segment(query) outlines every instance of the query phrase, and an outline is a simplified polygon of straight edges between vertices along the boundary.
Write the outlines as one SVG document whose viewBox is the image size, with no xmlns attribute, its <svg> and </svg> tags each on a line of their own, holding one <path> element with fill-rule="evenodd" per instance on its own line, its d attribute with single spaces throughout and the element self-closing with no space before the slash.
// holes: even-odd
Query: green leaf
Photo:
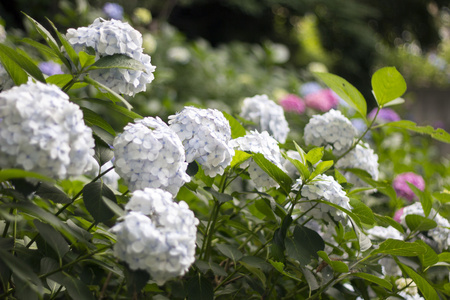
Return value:
<svg viewBox="0 0 450 300">
<path fill-rule="evenodd" d="M 322 158 L 324 154 L 324 148 L 322 147 L 318 147 L 311 149 L 305 156 L 306 160 L 310 162 L 313 165 L 319 162 Z"/>
<path fill-rule="evenodd" d="M 46 81 L 42 73 L 38 67 L 28 58 L 21 54 L 17 51 L 5 45 L 0 43 L 0 53 L 7 56 L 23 69 L 26 72 L 35 79 L 44 83 L 46 83 Z"/>
<path fill-rule="evenodd" d="M 115 203 L 117 203 L 116 198 L 113 192 L 102 182 L 97 182 L 88 183 L 83 189 L 83 200 L 87 210 L 92 215 L 96 222 L 104 222 L 114 217 L 115 213 L 108 207 L 103 200 L 103 196 L 109 199 Z"/>
<path fill-rule="evenodd" d="M 397 70 L 395 67 L 385 67 L 376 71 L 372 77 L 371 81 L 374 94 L 379 106 L 382 107 L 386 104 L 400 97 L 405 93 L 407 88 L 406 83 L 403 77 Z"/>
<path fill-rule="evenodd" d="M 230 165 L 230 168 L 233 168 L 239 165 L 251 157 L 252 155 L 240 150 L 235 150 L 235 155 L 234 155 Z"/>
<path fill-rule="evenodd" d="M 392 285 L 390 282 L 382 278 L 380 278 L 374 275 L 366 273 L 352 273 L 352 276 L 358 277 L 363 279 L 374 283 L 387 289 L 391 291 L 393 286 Z"/>
<path fill-rule="evenodd" d="M 61 89 L 63 89 L 73 78 L 73 76 L 69 74 L 56 74 L 51 76 L 47 77 L 47 83 L 56 85 Z M 84 87 L 88 85 L 87 83 L 83 82 L 75 82 L 71 87 L 70 89 L 75 89 Z"/>
<path fill-rule="evenodd" d="M 109 99 L 115 103 L 117 102 L 121 102 L 125 105 L 128 110 L 130 110 L 133 108 L 131 104 L 120 95 L 108 87 L 97 81 L 93 79 L 88 76 L 84 76 L 84 81 L 94 86 L 99 89 L 100 92 L 105 93 L 107 94 Z"/>
<path fill-rule="evenodd" d="M 306 181 L 306 179 L 310 178 L 310 172 L 307 166 L 303 164 L 303 163 L 296 159 L 294 159 L 288 156 L 285 156 L 285 158 L 291 162 L 301 174 L 303 180 Z"/>
<path fill-rule="evenodd" d="M 55 203 L 67 203 L 71 202 L 71 200 L 63 191 L 56 187 L 52 185 L 45 183 L 41 182 L 38 187 L 38 188 L 35 193 L 35 194 L 44 199 L 47 199 L 52 201 Z"/>
<path fill-rule="evenodd" d="M 69 246 L 68 244 L 61 234 L 50 225 L 41 222 L 35 219 L 33 222 L 39 232 L 41 236 L 45 241 L 58 255 L 61 259 L 69 250 Z"/>
<path fill-rule="evenodd" d="M 224 116 L 229 122 L 231 129 L 231 133 L 232 139 L 237 139 L 235 138 L 241 137 L 246 135 L 246 131 L 244 127 L 242 126 L 240 122 L 239 122 L 233 117 L 227 113 L 226 112 L 222 112 Z"/>
<path fill-rule="evenodd" d="M 233 260 L 234 264 L 242 258 L 243 256 L 242 252 L 235 246 L 227 244 L 217 244 L 216 246 L 219 251 L 225 256 Z"/>
<path fill-rule="evenodd" d="M 408 227 L 412 232 L 417 231 L 427 231 L 436 227 L 437 223 L 433 220 L 424 217 L 419 215 L 411 214 L 405 217 L 406 224 Z"/>
<path fill-rule="evenodd" d="M 349 272 L 349 268 L 348 267 L 344 262 L 335 260 L 331 260 L 326 253 L 327 252 L 322 251 L 318 251 L 318 256 L 320 256 L 335 272 L 342 273 L 347 273 Z"/>
<path fill-rule="evenodd" d="M 204 187 L 204 191 L 205 190 L 211 194 L 215 198 L 216 198 L 219 203 L 224 203 L 232 200 L 233 198 L 232 196 L 224 193 L 219 193 L 221 192 L 216 191 L 211 187 Z"/>
<path fill-rule="evenodd" d="M 291 258 L 298 260 L 301 266 L 304 266 L 310 263 L 313 258 L 317 258 L 318 256 L 317 252 L 323 250 L 325 246 L 324 242 L 320 235 L 315 231 L 303 226 L 297 225 L 295 227 L 292 239 L 288 238 L 285 239 L 287 255 Z"/>
<path fill-rule="evenodd" d="M 363 233 L 360 227 L 360 225 L 357 225 L 354 219 L 351 222 L 353 228 L 356 236 L 358 240 L 359 247 L 361 252 L 367 251 L 372 245 L 372 243 L 370 239 Z"/>
<path fill-rule="evenodd" d="M 131 111 L 126 108 L 109 102 L 101 99 L 93 98 L 83 98 L 79 99 L 71 99 L 73 102 L 86 101 L 93 103 L 99 104 L 106 108 L 109 111 L 114 111 L 128 118 L 132 121 L 136 119 L 142 119 L 143 117 L 135 112 Z"/>
<path fill-rule="evenodd" d="M 405 232 L 402 226 L 397 222 L 390 217 L 389 216 L 385 216 L 374 213 L 374 216 L 377 221 L 380 225 L 391 226 L 403 234 L 405 233 Z"/>
<path fill-rule="evenodd" d="M 379 248 L 371 252 L 371 256 L 377 254 L 388 254 L 396 256 L 417 256 L 425 253 L 426 249 L 420 245 L 416 243 L 405 242 L 400 240 L 392 239 L 388 239 L 379 245 Z"/>
<path fill-rule="evenodd" d="M 269 263 L 279 272 L 284 275 L 290 278 L 300 282 L 302 282 L 304 281 L 299 278 L 298 278 L 295 276 L 284 271 L 284 264 L 281 262 L 274 261 L 270 259 L 269 258 Z"/>
<path fill-rule="evenodd" d="M 278 183 L 285 194 L 288 195 L 291 189 L 292 185 L 292 179 L 284 172 L 277 166 L 270 161 L 265 158 L 263 154 L 259 153 L 255 153 L 253 156 L 254 161 L 259 165 L 259 167 Z"/>
<path fill-rule="evenodd" d="M 3 66 L 13 81 L 14 81 L 15 85 L 19 85 L 27 83 L 28 79 L 28 74 L 13 60 L 7 55 L 4 53 L 0 51 L 0 61 Z"/>
<path fill-rule="evenodd" d="M 441 262 L 446 262 L 450 263 L 450 252 L 443 252 L 439 254 L 438 255 L 438 261 Z"/>
<path fill-rule="evenodd" d="M 21 42 L 26 43 L 32 46 L 40 51 L 45 54 L 50 56 L 54 58 L 58 58 L 58 56 L 51 48 L 36 41 L 29 38 L 24 38 L 19 41 Z"/>
<path fill-rule="evenodd" d="M 306 157 L 305 159 L 306 154 L 304 150 L 294 141 L 293 142 L 295 147 L 301 158 L 301 162 L 305 164 L 306 162 Z"/>
<path fill-rule="evenodd" d="M 213 287 L 210 282 L 199 273 L 199 274 L 195 276 L 190 280 L 188 281 L 187 286 L 187 299 L 190 300 L 213 300 L 214 298 L 214 291 Z"/>
<path fill-rule="evenodd" d="M 111 55 L 107 55 L 102 57 L 89 67 L 87 71 L 99 69 L 110 69 L 112 68 L 127 69 L 139 71 L 146 72 L 146 68 L 141 62 L 134 59 L 126 55 L 122 54 L 115 54 Z"/>
<path fill-rule="evenodd" d="M 95 152 L 94 157 L 96 159 L 100 166 L 102 166 L 106 163 L 110 161 L 114 156 L 114 152 L 113 151 L 107 143 L 102 140 L 102 139 L 95 135 L 93 135 L 95 143 L 95 149 L 94 147 Z"/>
<path fill-rule="evenodd" d="M 327 73 L 319 73 L 317 72 L 313 74 L 323 81 L 323 82 L 360 114 L 365 120 L 367 112 L 367 105 L 365 100 L 361 93 L 352 85 L 344 79 L 336 75 Z"/>
<path fill-rule="evenodd" d="M 349 204 L 353 207 L 352 212 L 359 217 L 360 220 L 364 223 L 370 225 L 374 224 L 375 220 L 374 215 L 371 209 L 366 205 L 362 202 L 356 199 L 351 198 Z"/>
<path fill-rule="evenodd" d="M 327 160 L 329 161 L 322 161 L 319 163 L 318 164 L 313 172 L 310 176 L 309 179 L 311 180 L 315 178 L 317 176 L 324 173 L 329 169 L 332 167 L 334 162 L 331 160 Z"/>
<path fill-rule="evenodd" d="M 408 277 L 409 277 L 414 281 L 426 300 L 439 300 L 439 297 L 436 291 L 425 279 L 410 268 L 404 264 L 397 262 L 401 268 L 405 272 L 407 273 Z"/>
<path fill-rule="evenodd" d="M 433 197 L 434 197 L 443 204 L 449 203 L 450 201 L 450 193 L 449 191 L 446 191 L 442 192 L 437 192 L 433 193 Z"/>
<path fill-rule="evenodd" d="M 241 261 L 240 264 L 243 266 L 254 275 L 262 282 L 264 289 L 266 286 L 266 277 L 262 271 L 261 270 L 246 263 Z"/>
<path fill-rule="evenodd" d="M 130 295 L 137 294 L 145 287 L 148 282 L 150 278 L 150 276 L 148 272 L 143 270 L 132 270 L 126 265 L 124 272 L 125 277 L 127 282 L 127 286 L 129 290 L 128 294 Z"/>
<path fill-rule="evenodd" d="M 28 264 L 18 257 L 0 248 L 0 258 L 7 267 L 11 270 L 13 274 L 19 278 L 25 283 L 29 285 L 34 291 L 41 295 L 42 295 L 43 291 L 43 287 L 41 281 L 33 270 Z"/>
<path fill-rule="evenodd" d="M 334 175 L 336 176 L 334 176 L 336 180 L 339 184 L 347 183 L 347 181 L 344 175 L 336 169 L 335 168 L 335 173 Z"/>
<path fill-rule="evenodd" d="M 90 55 L 83 51 L 81 51 L 78 53 L 81 67 L 84 68 L 84 67 L 92 65 L 95 61 L 95 57 L 94 55 Z"/>
<path fill-rule="evenodd" d="M 422 246 L 426 249 L 426 252 L 418 256 L 421 262 L 423 267 L 425 268 L 429 266 L 433 265 L 439 261 L 439 258 L 435 251 L 427 244 L 423 241 L 421 240 L 417 240 L 414 242 Z"/>
<path fill-rule="evenodd" d="M 88 286 L 79 279 L 78 279 L 67 274 L 64 274 L 65 277 L 64 280 L 59 283 L 65 287 L 69 296 L 73 299 L 82 299 L 91 300 L 95 299 L 92 292 L 90 290 Z"/>
<path fill-rule="evenodd" d="M 440 128 L 436 129 L 429 125 L 427 126 L 417 126 L 417 124 L 411 121 L 407 120 L 402 120 L 398 121 L 390 122 L 379 125 L 379 126 L 383 126 L 399 128 L 405 129 L 422 134 L 426 134 L 431 136 L 433 138 L 446 143 L 450 143 L 450 134 L 443 129 Z"/>
<path fill-rule="evenodd" d="M 101 128 L 109 133 L 114 136 L 116 136 L 116 132 L 115 131 L 109 123 L 105 121 L 102 117 L 95 112 L 89 109 L 84 107 L 80 107 L 83 113 L 85 123 L 89 126 L 97 126 Z"/>
<path fill-rule="evenodd" d="M 41 180 L 50 182 L 54 181 L 54 180 L 50 178 L 34 172 L 26 171 L 19 169 L 2 169 L 4 170 L 0 170 L 0 182 L 8 181 L 8 180 L 20 178 L 35 178 Z"/>
<path fill-rule="evenodd" d="M 53 23 L 47 18 L 47 21 L 50 23 L 54 30 L 57 35 L 57 36 L 65 50 L 72 62 L 75 67 L 77 67 L 79 62 L 79 58 L 77 53 L 72 46 L 68 41 L 65 36 L 61 35 L 61 34 L 57 29 Z"/>
</svg>

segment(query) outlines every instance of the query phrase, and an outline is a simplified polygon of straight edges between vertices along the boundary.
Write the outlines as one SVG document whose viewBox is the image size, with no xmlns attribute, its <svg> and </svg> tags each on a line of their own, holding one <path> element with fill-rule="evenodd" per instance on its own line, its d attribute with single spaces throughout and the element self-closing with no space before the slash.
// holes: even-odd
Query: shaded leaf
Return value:
<svg viewBox="0 0 450 300">
<path fill-rule="evenodd" d="M 109 123 L 105 121 L 102 117 L 95 112 L 89 109 L 84 107 L 80 107 L 83 113 L 84 120 L 86 124 L 87 125 L 91 127 L 93 126 L 97 126 L 104 130 L 113 136 L 117 136 L 115 131 Z"/>
<path fill-rule="evenodd" d="M 219 201 L 219 203 L 224 203 L 232 200 L 233 198 L 233 197 L 227 194 L 216 191 L 211 187 L 204 187 L 204 191 L 205 190 L 210 193 L 213 197 Z"/>
<path fill-rule="evenodd" d="M 38 67 L 28 58 L 21 54 L 16 50 L 9 47 L 5 45 L 0 43 L 0 50 L 1 56 L 6 55 L 31 76 L 37 80 L 46 83 L 46 81 L 42 73 Z"/>
<path fill-rule="evenodd" d="M 439 261 L 439 258 L 435 251 L 427 244 L 423 241 L 421 240 L 417 240 L 414 242 L 420 245 L 426 249 L 426 252 L 422 254 L 419 255 L 419 258 L 421 262 L 423 267 L 425 268 L 429 266 L 433 265 Z"/>
<path fill-rule="evenodd" d="M 287 255 L 292 258 L 299 261 L 301 266 L 304 266 L 311 262 L 312 258 L 317 258 L 318 256 L 317 252 L 323 250 L 325 246 L 324 242 L 320 235 L 315 231 L 303 226 L 297 225 L 295 227 L 292 239 L 288 238 L 285 240 L 286 246 Z"/>
<path fill-rule="evenodd" d="M 114 111 L 129 119 L 131 120 L 129 121 L 133 121 L 136 119 L 140 119 L 144 118 L 140 115 L 122 106 L 117 105 L 101 99 L 95 98 L 81 98 L 79 99 L 70 99 L 74 102 L 87 101 L 93 103 L 99 104 L 101 105 L 109 111 Z"/>
<path fill-rule="evenodd" d="M 372 251 L 371 255 L 380 254 L 388 254 L 396 256 L 417 256 L 425 253 L 426 249 L 420 245 L 416 243 L 406 242 L 400 240 L 392 239 L 387 239 L 386 241 L 382 242 L 376 250 Z"/>
<path fill-rule="evenodd" d="M 41 236 L 45 241 L 58 255 L 61 259 L 69 250 L 69 246 L 67 242 L 60 233 L 51 226 L 51 225 L 43 223 L 38 220 L 34 220 L 33 222 L 39 232 Z"/>
<path fill-rule="evenodd" d="M 436 227 L 437 223 L 433 220 L 424 217 L 419 215 L 412 214 L 405 216 L 405 220 L 406 224 L 411 231 L 427 231 Z"/>
<path fill-rule="evenodd" d="M 198 274 L 188 281 L 187 285 L 187 289 L 188 293 L 187 298 L 190 300 L 210 300 L 214 299 L 214 291 L 212 286 L 211 283 L 200 274 Z"/>
<path fill-rule="evenodd" d="M 254 160 L 258 165 L 264 171 L 279 184 L 282 191 L 287 195 L 288 195 L 291 189 L 292 183 L 292 179 L 284 172 L 277 166 L 265 158 L 263 154 L 259 153 L 255 153 L 253 156 Z"/>
<path fill-rule="evenodd" d="M 126 55 L 122 54 L 114 54 L 110 55 L 104 56 L 99 59 L 93 64 L 89 67 L 88 71 L 98 69 L 109 69 L 114 68 L 134 70 L 139 71 L 146 72 L 146 68 L 141 62 L 134 59 Z"/>
<path fill-rule="evenodd" d="M 365 204 L 363 202 L 353 198 L 351 198 L 349 204 L 353 207 L 352 212 L 359 217 L 360 220 L 364 223 L 370 225 L 374 224 L 375 220 L 374 215 L 371 209 Z"/>
<path fill-rule="evenodd" d="M 45 54 L 48 55 L 52 56 L 54 58 L 58 58 L 58 56 L 51 48 L 36 41 L 29 38 L 24 38 L 19 41 L 25 43 L 26 43 L 32 46 L 40 51 Z"/>
<path fill-rule="evenodd" d="M 67 203 L 71 202 L 71 200 L 63 191 L 56 187 L 47 183 L 41 182 L 38 187 L 38 188 L 35 193 L 35 194 L 44 199 L 47 199 L 52 201 L 55 203 Z"/>
<path fill-rule="evenodd" d="M 26 171 L 19 169 L 2 169 L 4 170 L 0 170 L 0 182 L 7 181 L 12 179 L 25 178 L 35 178 L 40 180 L 52 182 L 54 180 L 50 178 L 34 172 Z"/>
<path fill-rule="evenodd" d="M 117 203 L 116 197 L 112 191 L 103 183 L 98 181 L 87 184 L 83 189 L 83 200 L 87 210 L 92 215 L 96 222 L 104 222 L 114 217 L 115 213 L 107 206 L 103 200 L 103 197 L 109 198 L 112 202 Z"/>
<path fill-rule="evenodd" d="M 363 279 L 377 284 L 389 290 L 392 290 L 392 284 L 388 281 L 382 278 L 380 278 L 374 275 L 366 273 L 352 273 L 352 276 L 358 277 Z"/>
<path fill-rule="evenodd" d="M 436 291 L 428 282 L 428 281 L 414 271 L 409 267 L 404 264 L 398 262 L 398 263 L 402 270 L 407 273 L 408 277 L 409 277 L 414 281 L 426 300 L 439 300 L 439 297 Z"/>
<path fill-rule="evenodd" d="M 242 252 L 235 246 L 227 244 L 217 244 L 216 246 L 221 253 L 225 256 L 233 260 L 233 261 L 236 265 L 236 262 L 240 260 L 243 256 Z"/>
<path fill-rule="evenodd" d="M 100 166 L 102 166 L 106 163 L 110 161 L 114 156 L 114 153 L 110 146 L 104 141 L 96 135 L 93 135 L 95 143 L 95 149 L 94 147 L 95 152 L 94 157 L 96 159 Z"/>
<path fill-rule="evenodd" d="M 84 81 L 90 84 L 99 89 L 100 92 L 107 94 L 108 98 L 115 103 L 117 102 L 121 102 L 125 105 L 128 110 L 132 110 L 132 105 L 120 95 L 116 92 L 112 90 L 108 87 L 101 83 L 93 79 L 88 76 L 84 76 Z"/>
</svg>

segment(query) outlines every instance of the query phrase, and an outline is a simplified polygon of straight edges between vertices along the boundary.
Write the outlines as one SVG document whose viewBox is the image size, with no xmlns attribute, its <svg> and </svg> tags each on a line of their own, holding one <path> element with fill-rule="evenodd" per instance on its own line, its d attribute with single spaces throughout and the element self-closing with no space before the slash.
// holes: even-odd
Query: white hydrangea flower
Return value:
<svg viewBox="0 0 450 300">
<path fill-rule="evenodd" d="M 190 181 L 190 177 L 186 174 L 187 164 L 185 161 L 185 151 L 181 141 L 175 132 L 172 130 L 159 118 L 146 117 L 129 124 L 124 128 L 124 132 L 118 135 L 115 139 L 113 144 L 114 150 L 116 171 L 127 183 L 130 190 L 133 191 L 143 189 L 147 187 L 164 189 L 174 195 L 176 195 L 183 184 Z"/>
<path fill-rule="evenodd" d="M 379 226 L 375 226 L 372 228 L 367 230 L 368 237 L 372 240 L 376 239 L 380 240 L 391 239 L 404 240 L 403 236 L 398 230 L 391 226 L 385 227 Z"/>
<path fill-rule="evenodd" d="M 0 168 L 19 168 L 29 171 L 40 173 L 46 176 L 59 179 L 81 175 L 92 169 L 94 165 L 94 142 L 91 129 L 85 125 L 82 112 L 76 104 L 69 102 L 69 97 L 56 86 L 42 83 L 29 81 L 29 83 L 14 87 L 0 94 Z"/>
<path fill-rule="evenodd" d="M 349 203 L 349 199 L 342 187 L 332 176 L 323 174 L 319 175 L 307 184 L 303 185 L 301 192 L 302 197 L 308 200 L 323 200 L 328 201 L 348 210 L 352 209 Z M 342 211 L 328 205 L 312 201 L 310 202 L 303 202 L 298 204 L 300 209 L 305 212 L 308 211 L 308 216 L 313 216 L 313 218 L 318 220 L 321 219 L 331 223 L 332 218 L 338 222 L 345 220 L 347 215 Z M 292 189 L 298 191 L 303 182 L 299 178 Z"/>
<path fill-rule="evenodd" d="M 287 136 L 290 129 L 284 115 L 284 111 L 282 107 L 269 99 L 267 95 L 257 95 L 253 97 L 244 99 L 240 116 L 255 123 L 256 125 L 256 129 L 260 131 L 266 131 L 274 137 L 278 141 L 282 143 L 286 143 Z"/>
<path fill-rule="evenodd" d="M 189 163 L 195 160 L 201 165 L 206 175 L 212 177 L 218 174 L 222 175 L 225 169 L 231 162 L 235 150 L 228 145 L 231 138 L 231 129 L 228 121 L 219 110 L 211 109 L 200 109 L 192 107 L 185 107 L 183 110 L 175 115 L 169 116 L 169 120 L 170 128 L 178 135 L 182 142 L 186 152 L 186 161 Z"/>
<path fill-rule="evenodd" d="M 373 180 L 378 180 L 379 172 L 378 156 L 370 147 L 366 142 L 359 144 L 336 163 L 336 168 L 356 168 L 361 169 L 368 172 L 371 176 Z M 361 179 L 357 176 L 350 172 L 345 172 L 344 175 L 348 181 L 356 186 L 366 186 L 367 184 Z"/>
<path fill-rule="evenodd" d="M 96 54 L 96 61 L 102 57 L 117 54 L 122 54 L 141 62 L 144 67 L 145 71 L 125 69 L 103 69 L 93 70 L 89 72 L 91 77 L 118 93 L 124 94 L 132 96 L 139 92 L 146 91 L 146 85 L 154 79 L 153 73 L 155 68 L 151 63 L 151 57 L 143 52 L 143 41 L 141 33 L 130 26 L 130 25 L 119 20 L 111 20 L 107 21 L 101 18 L 96 18 L 93 23 L 87 27 L 73 28 L 68 29 L 66 36 L 68 40 L 77 52 L 84 51 L 90 47 L 94 49 Z"/>
<path fill-rule="evenodd" d="M 286 171 L 286 172 L 291 178 L 295 178 L 296 179 L 300 177 L 300 173 L 294 165 L 288 159 L 284 159 L 283 157 L 283 166 Z M 304 163 L 300 155 L 297 151 L 292 150 L 288 150 L 286 153 L 286 156 L 292 159 L 294 159 Z"/>
<path fill-rule="evenodd" d="M 428 218 L 433 220 L 437 223 L 437 227 L 429 230 L 427 234 L 437 243 L 437 247 L 439 251 L 443 251 L 449 249 L 450 243 L 450 222 L 445 218 L 440 215 L 432 208 Z M 400 217 L 400 223 L 406 227 L 406 216 L 412 214 L 416 215 L 425 216 L 422 206 L 420 202 L 416 202 L 412 204 L 403 208 L 402 213 Z"/>
<path fill-rule="evenodd" d="M 11 88 L 15 85 L 14 82 L 2 64 L 0 62 L 0 92 L 3 91 L 5 91 Z"/>
<path fill-rule="evenodd" d="M 229 145 L 237 150 L 246 151 L 263 154 L 266 159 L 270 161 L 282 170 L 285 171 L 280 159 L 282 159 L 278 143 L 266 130 L 261 133 L 255 130 L 248 133 L 245 136 L 234 139 L 230 141 Z M 263 188 L 280 187 L 268 174 L 263 171 L 253 159 L 250 159 L 240 165 L 244 168 L 248 167 L 248 171 L 252 180 L 259 189 Z"/>
<path fill-rule="evenodd" d="M 351 122 L 338 110 L 333 109 L 322 115 L 313 115 L 304 129 L 304 140 L 307 145 L 322 146 L 327 146 L 329 145 L 333 147 L 333 152 L 336 156 L 342 154 L 352 146 L 354 137 L 356 136 L 357 132 Z"/>
<path fill-rule="evenodd" d="M 114 247 L 114 252 L 117 257 L 127 263 L 132 270 L 144 270 L 148 272 L 158 285 L 162 285 L 168 280 L 177 276 L 184 275 L 195 260 L 195 246 L 198 221 L 185 202 L 176 203 L 169 199 L 167 193 L 161 190 L 155 194 L 156 189 L 146 189 L 142 191 L 134 191 L 132 207 L 141 209 L 145 212 L 130 211 L 122 220 L 110 230 L 116 234 L 117 241 Z"/>
</svg>

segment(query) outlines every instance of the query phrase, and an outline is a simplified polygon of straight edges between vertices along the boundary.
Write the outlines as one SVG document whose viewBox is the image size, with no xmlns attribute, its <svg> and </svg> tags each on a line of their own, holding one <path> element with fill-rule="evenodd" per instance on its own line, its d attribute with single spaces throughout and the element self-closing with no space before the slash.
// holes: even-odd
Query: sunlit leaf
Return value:
<svg viewBox="0 0 450 300">
<path fill-rule="evenodd" d="M 407 89 L 405 80 L 395 67 L 385 67 L 376 71 L 372 77 L 372 88 L 379 106 L 382 107 L 386 104 L 390 102 L 395 100 L 403 95 Z"/>
</svg>

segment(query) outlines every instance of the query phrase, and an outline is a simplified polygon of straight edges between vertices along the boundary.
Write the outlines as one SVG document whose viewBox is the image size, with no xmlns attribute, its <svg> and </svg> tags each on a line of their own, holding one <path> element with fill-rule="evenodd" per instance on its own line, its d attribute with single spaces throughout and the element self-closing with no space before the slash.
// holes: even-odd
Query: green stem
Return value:
<svg viewBox="0 0 450 300">
<path fill-rule="evenodd" d="M 216 210 L 213 210 L 214 212 L 212 216 L 212 221 L 208 230 L 206 238 L 207 238 L 205 247 L 203 260 L 207 260 L 209 258 L 211 251 L 211 245 L 214 234 L 216 224 L 217 220 L 220 210 L 221 203 L 220 203 L 216 200 L 215 199 L 214 208 Z"/>
<path fill-rule="evenodd" d="M 5 222 L 5 225 L 4 230 L 2 236 L 4 238 L 5 238 L 9 229 L 10 223 L 9 219 L 8 221 Z M 14 208 L 11 208 L 9 212 L 10 215 L 13 215 L 14 211 Z"/>
<path fill-rule="evenodd" d="M 375 115 L 370 124 L 364 132 L 352 146 L 335 160 L 335 164 L 343 157 L 347 154 L 354 149 L 367 133 L 368 132 L 370 131 L 373 126 L 378 115 L 381 109 L 381 107 L 378 107 Z"/>
</svg>

